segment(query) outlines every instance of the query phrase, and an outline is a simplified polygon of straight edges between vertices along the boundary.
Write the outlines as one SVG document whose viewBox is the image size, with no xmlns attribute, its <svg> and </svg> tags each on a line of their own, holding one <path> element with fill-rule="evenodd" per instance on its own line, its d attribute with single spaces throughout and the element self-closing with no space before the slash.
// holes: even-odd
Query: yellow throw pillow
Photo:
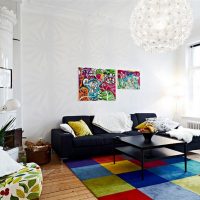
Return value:
<svg viewBox="0 0 200 200">
<path fill-rule="evenodd" d="M 87 124 L 82 120 L 78 120 L 80 121 L 69 121 L 68 123 L 71 128 L 72 128 L 78 138 L 80 136 L 93 135 Z"/>
</svg>

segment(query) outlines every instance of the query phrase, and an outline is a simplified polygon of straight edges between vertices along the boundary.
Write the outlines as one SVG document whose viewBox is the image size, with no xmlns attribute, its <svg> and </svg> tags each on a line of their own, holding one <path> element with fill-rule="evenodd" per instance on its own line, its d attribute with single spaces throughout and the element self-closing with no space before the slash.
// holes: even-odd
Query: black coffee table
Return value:
<svg viewBox="0 0 200 200">
<path fill-rule="evenodd" d="M 185 173 L 187 170 L 187 144 L 186 142 L 173 139 L 155 135 L 152 138 L 152 139 L 151 143 L 144 143 L 144 137 L 141 135 L 137 136 L 117 137 L 113 138 L 114 142 L 113 153 L 114 165 L 115 163 L 115 157 L 116 151 L 132 157 L 137 160 L 140 161 L 141 165 L 141 176 L 143 180 L 144 178 L 144 162 L 152 161 L 157 160 L 168 157 L 181 156 L 185 155 L 184 156 L 185 168 Z M 180 152 L 167 148 L 168 147 L 178 146 L 176 145 L 183 145 L 184 147 L 184 153 Z M 117 144 L 119 144 L 119 142 L 124 144 L 125 146 L 121 147 L 117 147 Z"/>
</svg>

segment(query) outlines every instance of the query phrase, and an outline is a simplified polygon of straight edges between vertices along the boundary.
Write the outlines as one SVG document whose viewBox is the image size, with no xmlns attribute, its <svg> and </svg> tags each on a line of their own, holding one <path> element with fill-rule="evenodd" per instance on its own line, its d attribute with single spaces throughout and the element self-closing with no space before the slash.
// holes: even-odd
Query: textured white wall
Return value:
<svg viewBox="0 0 200 200">
<path fill-rule="evenodd" d="M 174 84 L 175 60 L 175 53 L 170 53 L 157 55 L 147 54 L 141 49 L 135 46 L 130 36 L 129 27 L 129 21 L 130 13 L 134 5 L 132 0 L 119 1 L 111 0 L 103 2 L 99 0 L 95 1 L 88 0 L 83 2 L 77 0 L 75 1 L 68 1 L 64 5 L 60 4 L 60 8 L 53 6 L 43 4 L 37 5 L 30 3 L 24 4 L 22 11 L 22 78 L 23 120 L 25 135 L 31 138 L 50 138 L 50 130 L 58 125 L 63 115 L 71 115 L 94 114 L 100 112 L 123 111 L 128 113 L 143 112 L 155 112 L 159 115 L 172 117 L 173 113 L 173 98 L 169 95 L 169 91 Z M 141 71 L 141 90 L 137 91 L 131 90 L 117 90 L 117 100 L 114 102 L 78 102 L 78 67 L 95 67 L 123 69 L 135 69 Z"/>
</svg>

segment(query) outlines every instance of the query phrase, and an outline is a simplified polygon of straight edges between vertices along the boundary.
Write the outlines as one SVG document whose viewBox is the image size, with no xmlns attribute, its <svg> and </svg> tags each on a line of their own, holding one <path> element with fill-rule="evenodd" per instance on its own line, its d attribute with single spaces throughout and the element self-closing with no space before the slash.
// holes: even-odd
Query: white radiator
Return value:
<svg viewBox="0 0 200 200">
<path fill-rule="evenodd" d="M 187 128 L 194 129 L 199 129 L 200 131 L 200 121 L 191 121 L 189 120 L 185 123 L 187 123 Z"/>
</svg>

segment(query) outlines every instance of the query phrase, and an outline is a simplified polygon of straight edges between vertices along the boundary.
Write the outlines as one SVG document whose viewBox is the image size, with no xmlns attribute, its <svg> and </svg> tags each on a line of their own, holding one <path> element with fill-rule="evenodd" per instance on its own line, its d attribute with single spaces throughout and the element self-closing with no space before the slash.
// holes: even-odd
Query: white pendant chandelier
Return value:
<svg viewBox="0 0 200 200">
<path fill-rule="evenodd" d="M 182 45 L 187 38 L 189 37 L 192 27 L 193 18 L 192 14 L 192 10 L 190 5 L 189 0 L 140 0 L 140 1 L 135 8 L 132 13 L 130 20 L 130 24 L 131 34 L 134 40 L 137 45 L 143 47 L 146 51 L 157 52 L 162 52 L 171 50 L 175 50 L 178 46 Z"/>
</svg>

